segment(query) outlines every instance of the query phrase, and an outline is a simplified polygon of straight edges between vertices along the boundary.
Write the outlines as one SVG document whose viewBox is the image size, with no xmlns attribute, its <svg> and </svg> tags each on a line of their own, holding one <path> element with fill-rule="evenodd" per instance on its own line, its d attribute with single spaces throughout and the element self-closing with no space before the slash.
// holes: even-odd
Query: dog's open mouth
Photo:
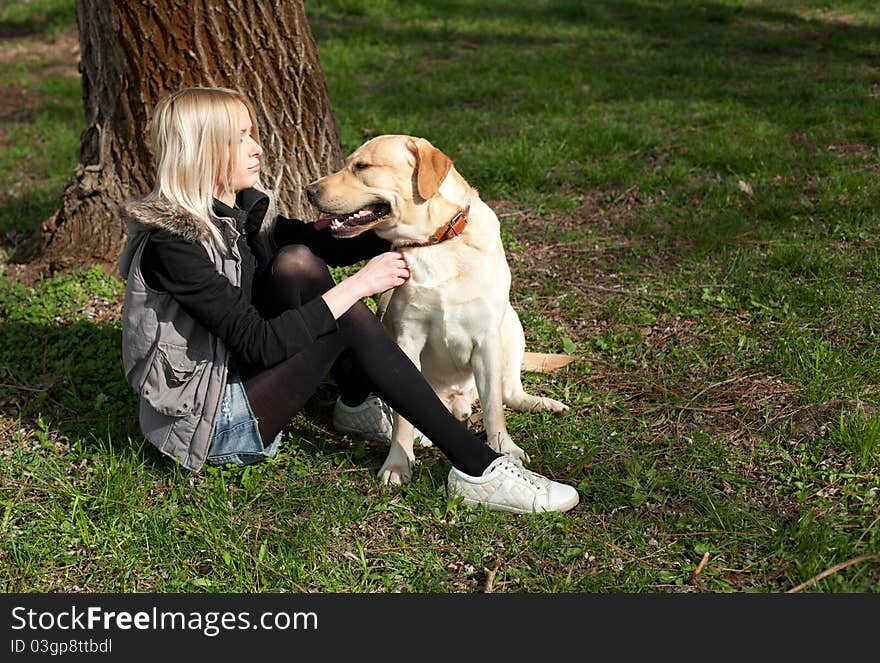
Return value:
<svg viewBox="0 0 880 663">
<path fill-rule="evenodd" d="M 390 205 L 386 203 L 376 203 L 350 213 L 324 216 L 314 222 L 316 229 L 320 230 L 329 227 L 332 233 L 339 235 L 358 234 L 362 226 L 378 220 L 390 213 L 391 209 Z"/>
</svg>

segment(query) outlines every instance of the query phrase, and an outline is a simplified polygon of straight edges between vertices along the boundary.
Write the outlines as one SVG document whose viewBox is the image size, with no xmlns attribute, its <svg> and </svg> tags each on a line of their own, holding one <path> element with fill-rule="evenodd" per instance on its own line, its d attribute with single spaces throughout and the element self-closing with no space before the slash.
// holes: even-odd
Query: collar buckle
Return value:
<svg viewBox="0 0 880 663">
<path fill-rule="evenodd" d="M 460 209 L 445 225 L 440 227 L 429 237 L 428 241 L 421 243 L 404 244 L 397 247 L 398 248 L 423 247 L 435 245 L 446 240 L 461 235 L 468 222 L 470 203 L 464 209 Z"/>
</svg>

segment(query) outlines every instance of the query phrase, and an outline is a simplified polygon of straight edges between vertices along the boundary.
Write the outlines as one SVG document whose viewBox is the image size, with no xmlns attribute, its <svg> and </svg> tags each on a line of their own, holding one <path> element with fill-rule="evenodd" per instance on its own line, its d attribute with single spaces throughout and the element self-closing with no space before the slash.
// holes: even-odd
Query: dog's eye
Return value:
<svg viewBox="0 0 880 663">
<path fill-rule="evenodd" d="M 364 170 L 368 168 L 370 164 L 369 164 L 362 162 L 356 162 L 353 167 L 355 171 L 360 171 Z"/>
</svg>

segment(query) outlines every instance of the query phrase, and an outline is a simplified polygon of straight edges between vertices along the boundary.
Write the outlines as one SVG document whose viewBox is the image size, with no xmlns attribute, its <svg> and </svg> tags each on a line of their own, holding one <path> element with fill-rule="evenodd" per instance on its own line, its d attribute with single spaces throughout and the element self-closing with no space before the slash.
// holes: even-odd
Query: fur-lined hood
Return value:
<svg viewBox="0 0 880 663">
<path fill-rule="evenodd" d="M 128 241 L 120 260 L 119 272 L 123 278 L 127 278 L 135 252 L 140 243 L 143 235 L 153 230 L 164 230 L 190 241 L 199 242 L 209 241 L 213 235 L 203 222 L 181 207 L 169 201 L 158 199 L 149 201 L 139 200 L 127 201 L 120 206 L 120 213 L 126 224 Z"/>
<path fill-rule="evenodd" d="M 159 229 L 178 235 L 187 240 L 196 242 L 210 240 L 212 235 L 204 223 L 189 212 L 181 207 L 169 201 L 159 199 L 149 201 L 137 200 L 127 201 L 120 206 L 120 212 L 123 218 L 129 224 L 133 222 L 144 226 L 148 229 Z"/>
<path fill-rule="evenodd" d="M 127 278 L 135 252 L 141 240 L 141 236 L 154 230 L 164 230 L 189 241 L 205 243 L 212 240 L 212 234 L 202 221 L 180 206 L 164 199 L 146 200 L 128 200 L 120 206 L 120 214 L 126 225 L 128 241 L 120 260 L 119 272 L 123 278 Z M 268 197 L 268 205 L 259 234 L 263 241 L 267 241 L 268 233 L 275 215 L 275 199 L 272 192 L 256 188 L 248 192 L 256 198 Z"/>
</svg>

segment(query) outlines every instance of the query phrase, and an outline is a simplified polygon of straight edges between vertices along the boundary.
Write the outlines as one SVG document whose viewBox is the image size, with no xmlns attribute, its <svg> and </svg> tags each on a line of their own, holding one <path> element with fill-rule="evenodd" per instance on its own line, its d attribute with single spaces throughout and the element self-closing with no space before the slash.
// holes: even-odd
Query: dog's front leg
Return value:
<svg viewBox="0 0 880 663">
<path fill-rule="evenodd" d="M 496 451 L 509 454 L 525 461 L 529 460 L 526 453 L 514 443 L 507 431 L 503 403 L 502 378 L 503 367 L 502 346 L 497 338 L 488 338 L 482 340 L 476 347 L 472 356 L 472 365 L 478 393 L 483 412 L 483 421 L 487 436 L 487 443 Z"/>
<path fill-rule="evenodd" d="M 408 483 L 411 479 L 414 461 L 413 440 L 414 426 L 394 410 L 392 436 L 389 452 L 378 473 L 378 477 L 383 485 L 400 485 Z M 416 368 L 420 368 L 420 355 L 426 339 L 409 337 L 397 339 L 398 344 L 411 361 L 415 364 Z"/>
<path fill-rule="evenodd" d="M 379 479 L 383 485 L 401 485 L 410 482 L 412 475 L 412 468 L 415 461 L 413 447 L 413 436 L 414 428 L 412 424 L 395 411 L 393 415 L 393 431 L 389 452 L 378 473 Z"/>
</svg>

